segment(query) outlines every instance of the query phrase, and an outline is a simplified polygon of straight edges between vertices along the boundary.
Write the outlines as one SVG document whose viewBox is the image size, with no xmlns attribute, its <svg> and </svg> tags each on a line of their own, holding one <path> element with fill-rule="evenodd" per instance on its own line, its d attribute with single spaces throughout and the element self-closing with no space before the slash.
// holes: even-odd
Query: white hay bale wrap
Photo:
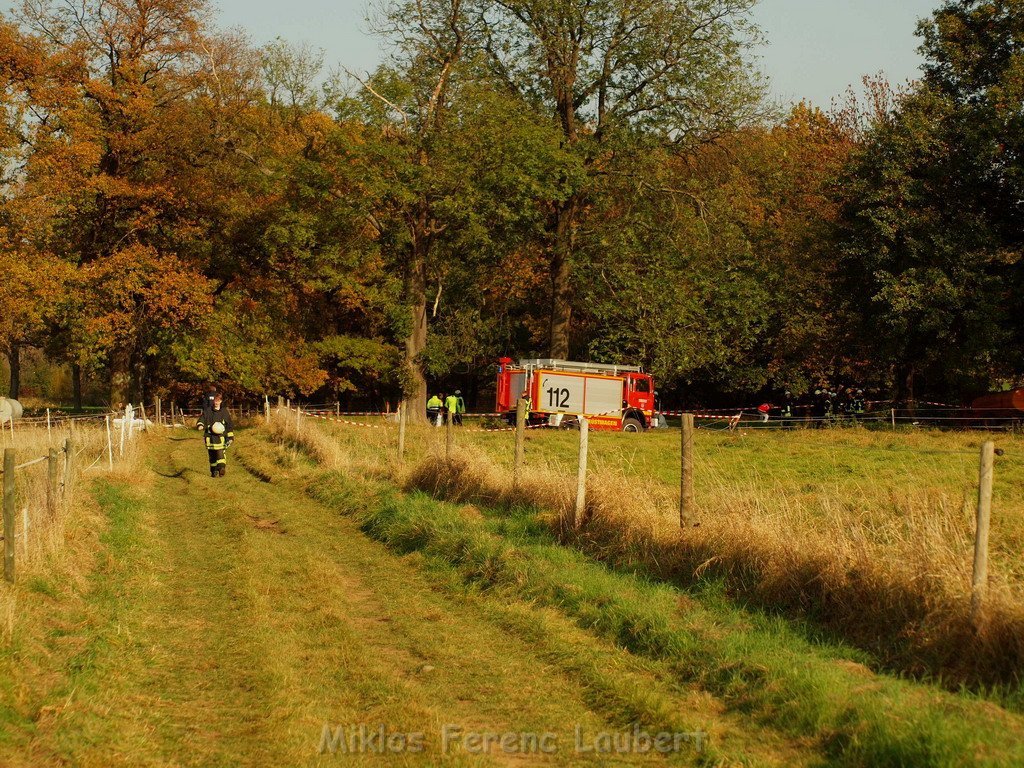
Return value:
<svg viewBox="0 0 1024 768">
<path fill-rule="evenodd" d="M 21 419 L 23 415 L 23 407 L 19 401 L 4 397 L 0 397 L 0 425 L 6 424 L 15 420 Z"/>
</svg>

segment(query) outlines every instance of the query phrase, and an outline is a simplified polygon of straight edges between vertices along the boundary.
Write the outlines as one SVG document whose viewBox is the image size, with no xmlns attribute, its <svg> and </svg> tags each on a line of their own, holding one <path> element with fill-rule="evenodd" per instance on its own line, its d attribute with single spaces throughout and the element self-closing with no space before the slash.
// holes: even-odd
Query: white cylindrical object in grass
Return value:
<svg viewBox="0 0 1024 768">
<path fill-rule="evenodd" d="M 106 429 L 108 453 L 108 460 L 109 468 L 112 472 L 113 468 L 112 447 L 112 441 L 110 417 L 109 413 L 106 417 Z"/>
<path fill-rule="evenodd" d="M 23 406 L 18 400 L 5 397 L 0 397 L 0 424 L 2 424 L 22 418 L 23 414 Z"/>
<path fill-rule="evenodd" d="M 574 529 L 579 527 L 583 523 L 586 501 L 586 485 L 589 429 L 589 420 L 585 417 L 580 415 L 579 420 L 580 437 L 579 446 L 579 464 L 577 482 L 577 493 L 572 524 Z"/>
<path fill-rule="evenodd" d="M 981 620 L 988 583 L 988 549 L 991 511 L 995 448 L 993 441 L 987 441 L 982 445 L 980 457 L 978 503 L 977 507 L 975 547 L 973 567 L 971 613 L 973 623 L 977 626 Z"/>
</svg>

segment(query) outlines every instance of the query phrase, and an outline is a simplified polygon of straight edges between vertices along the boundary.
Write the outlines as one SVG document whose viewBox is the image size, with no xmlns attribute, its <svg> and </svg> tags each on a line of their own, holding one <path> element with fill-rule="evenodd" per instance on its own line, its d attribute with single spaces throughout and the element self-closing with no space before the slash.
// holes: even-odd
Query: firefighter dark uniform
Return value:
<svg viewBox="0 0 1024 768">
<path fill-rule="evenodd" d="M 787 427 L 791 426 L 794 418 L 794 411 L 791 391 L 786 391 L 784 394 L 784 399 L 780 415 L 782 420 L 783 426 Z"/>
<path fill-rule="evenodd" d="M 233 443 L 233 426 L 230 413 L 227 407 L 222 403 L 219 409 L 211 405 L 205 409 L 196 426 L 203 427 L 206 448 L 208 452 L 211 474 L 212 477 L 223 477 L 226 473 L 226 449 Z"/>
<path fill-rule="evenodd" d="M 866 404 L 863 391 L 864 390 L 858 389 L 853 397 L 851 401 L 851 412 L 854 417 L 864 416 L 866 411 Z"/>
</svg>

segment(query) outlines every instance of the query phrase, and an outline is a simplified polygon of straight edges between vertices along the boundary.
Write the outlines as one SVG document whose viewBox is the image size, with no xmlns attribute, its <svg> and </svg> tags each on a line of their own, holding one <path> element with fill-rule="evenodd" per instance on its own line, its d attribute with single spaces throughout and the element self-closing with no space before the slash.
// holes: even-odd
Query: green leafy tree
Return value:
<svg viewBox="0 0 1024 768">
<path fill-rule="evenodd" d="M 603 180 L 612 174 L 632 174 L 638 158 L 649 152 L 651 143 L 679 147 L 729 129 L 749 115 L 758 101 L 758 87 L 742 57 L 757 33 L 747 18 L 752 0 L 617 0 L 549 2 L 545 0 L 476 0 L 482 35 L 476 38 L 497 78 L 513 93 L 559 126 L 565 148 L 577 156 L 587 174 L 564 179 L 571 193 L 547 200 L 546 248 L 548 252 L 551 300 L 548 349 L 552 357 L 564 358 L 570 355 L 574 282 L 573 273 L 585 217 Z"/>
<path fill-rule="evenodd" d="M 1024 360 L 1019 352 L 1021 335 L 1021 215 L 1024 211 L 1021 156 L 1022 60 L 1024 53 L 1024 2 L 966 0 L 946 3 L 918 28 L 926 60 L 924 81 L 897 101 L 894 110 L 878 116 L 852 160 L 844 192 L 846 228 L 845 270 L 849 292 L 864 297 L 862 310 L 865 351 L 877 360 L 880 379 L 890 382 L 901 397 L 913 398 L 922 388 L 942 393 L 986 388 L 993 382 L 1020 374 Z"/>
<path fill-rule="evenodd" d="M 404 340 L 405 380 L 413 418 L 423 418 L 427 393 L 427 375 L 445 376 L 456 362 L 480 355 L 484 324 L 465 320 L 502 308 L 483 303 L 494 296 L 478 289 L 521 247 L 525 233 L 536 230 L 539 219 L 538 196 L 560 195 L 553 187 L 565 173 L 557 134 L 517 101 L 500 92 L 489 73 L 467 51 L 478 24 L 469 14 L 471 8 L 461 0 L 441 0 L 394 5 L 381 23 L 382 31 L 396 41 L 396 59 L 362 82 L 360 97 L 351 104 L 354 116 L 377 132 L 359 151 L 380 205 L 374 218 L 381 248 L 403 277 L 404 314 L 395 330 Z M 431 344 L 428 329 L 431 324 L 449 336 Z"/>
<path fill-rule="evenodd" d="M 592 246 L 581 248 L 578 264 L 581 273 L 592 278 L 581 283 L 580 331 L 593 358 L 636 360 L 655 373 L 663 394 L 684 386 L 690 392 L 752 392 L 770 385 L 803 391 L 811 382 L 842 368 L 841 304 L 834 288 L 836 262 L 828 245 L 838 215 L 831 187 L 852 144 L 843 130 L 821 112 L 799 104 L 783 123 L 739 130 L 683 157 L 665 151 L 652 153 L 631 177 L 618 177 L 592 215 Z"/>
</svg>

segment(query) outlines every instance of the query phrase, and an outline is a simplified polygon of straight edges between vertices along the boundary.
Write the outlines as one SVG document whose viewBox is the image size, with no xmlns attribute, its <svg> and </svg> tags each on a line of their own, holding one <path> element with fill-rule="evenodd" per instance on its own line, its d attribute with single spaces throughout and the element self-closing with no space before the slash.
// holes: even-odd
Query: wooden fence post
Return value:
<svg viewBox="0 0 1024 768">
<path fill-rule="evenodd" d="M 896 427 L 896 425 L 895 408 L 891 408 L 891 420 L 892 430 L 895 431 Z"/>
<path fill-rule="evenodd" d="M 12 584 L 15 580 L 15 484 L 15 451 L 9 448 L 4 450 L 3 499 L 4 568 L 4 579 Z"/>
<path fill-rule="evenodd" d="M 51 415 L 50 410 L 48 407 L 46 410 L 47 436 L 48 438 L 48 443 L 52 439 L 51 430 Z"/>
<path fill-rule="evenodd" d="M 70 437 L 65 440 L 64 452 L 65 452 L 64 474 L 63 497 L 66 505 L 69 505 L 73 494 L 75 453 L 74 446 L 74 442 Z"/>
<path fill-rule="evenodd" d="M 453 431 L 452 427 L 453 415 L 452 413 L 446 413 L 445 418 L 445 454 L 446 460 L 450 460 L 451 456 L 453 437 Z"/>
<path fill-rule="evenodd" d="M 59 478 L 58 453 L 56 449 L 50 448 L 48 452 L 47 471 L 47 511 L 50 518 L 55 517 L 57 510 L 57 502 L 59 490 Z"/>
<path fill-rule="evenodd" d="M 527 400 L 520 398 L 517 403 L 515 447 L 513 477 L 513 489 L 517 488 L 519 484 L 523 461 L 525 436 L 525 427 L 527 416 Z"/>
<path fill-rule="evenodd" d="M 579 461 L 577 481 L 577 491 L 571 528 L 576 529 L 582 524 L 585 515 L 586 501 L 586 484 L 589 434 L 589 420 L 585 417 L 580 415 L 579 422 L 580 439 L 579 444 Z"/>
<path fill-rule="evenodd" d="M 113 471 L 113 463 L 112 440 L 110 419 L 110 415 L 107 413 L 106 420 L 106 432 L 107 436 L 108 458 L 109 469 Z"/>
<path fill-rule="evenodd" d="M 301 405 L 297 404 L 296 411 L 296 421 L 295 426 L 297 434 L 301 429 L 301 420 L 302 410 Z"/>
<path fill-rule="evenodd" d="M 154 411 L 155 421 L 158 426 L 162 424 L 162 405 L 161 398 L 154 396 Z"/>
<path fill-rule="evenodd" d="M 399 461 L 404 461 L 405 441 L 406 431 L 408 400 L 402 400 L 399 405 L 399 424 L 398 447 L 398 457 Z"/>
<path fill-rule="evenodd" d="M 982 619 L 984 604 L 987 591 L 988 575 L 987 571 L 988 553 L 988 544 L 990 524 L 995 451 L 993 441 L 986 441 L 981 447 L 975 545 L 972 585 L 971 616 L 973 624 L 977 627 Z"/>
<path fill-rule="evenodd" d="M 270 421 L 270 408 L 269 397 L 265 395 L 264 410 L 265 423 L 269 425 Z"/>
<path fill-rule="evenodd" d="M 681 469 L 680 528 L 685 527 L 687 519 L 692 516 L 694 503 L 693 496 L 693 462 L 694 418 L 693 414 L 682 414 L 681 443 Z"/>
</svg>

